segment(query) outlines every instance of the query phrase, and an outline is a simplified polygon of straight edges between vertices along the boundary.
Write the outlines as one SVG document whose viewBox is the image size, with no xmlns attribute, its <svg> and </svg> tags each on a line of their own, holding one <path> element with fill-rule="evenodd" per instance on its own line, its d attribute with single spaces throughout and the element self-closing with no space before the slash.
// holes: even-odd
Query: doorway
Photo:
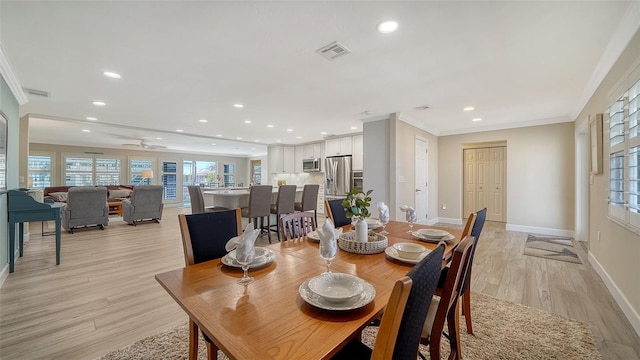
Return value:
<svg viewBox="0 0 640 360">
<path fill-rule="evenodd" d="M 575 207 L 576 211 L 575 234 L 575 240 L 584 242 L 588 250 L 589 234 L 589 184 L 590 178 L 589 169 L 589 156 L 588 129 L 587 122 L 582 127 L 577 130 L 575 135 L 576 139 L 576 151 L 575 155 L 576 171 L 576 202 Z"/>
<path fill-rule="evenodd" d="M 494 145 L 496 146 L 474 147 L 470 147 L 463 150 L 464 157 L 463 170 L 463 218 L 470 214 L 486 207 L 487 213 L 486 221 L 506 222 L 506 159 L 507 149 L 506 145 Z"/>
<path fill-rule="evenodd" d="M 427 189 L 428 185 L 427 178 L 428 180 L 428 147 L 426 139 L 415 137 L 415 157 L 414 155 L 415 162 L 415 192 L 414 199 L 415 209 L 418 220 L 417 223 L 426 224 L 428 219 L 428 193 Z"/>
</svg>

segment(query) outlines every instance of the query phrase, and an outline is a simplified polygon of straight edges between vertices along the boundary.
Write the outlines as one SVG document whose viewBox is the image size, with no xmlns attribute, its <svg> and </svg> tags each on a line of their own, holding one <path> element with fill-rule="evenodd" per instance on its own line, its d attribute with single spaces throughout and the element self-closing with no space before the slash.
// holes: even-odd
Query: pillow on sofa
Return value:
<svg viewBox="0 0 640 360">
<path fill-rule="evenodd" d="M 125 189 L 119 189 L 115 190 L 109 190 L 108 198 L 113 199 L 122 198 L 126 198 L 130 196 L 131 192 L 131 190 Z"/>
<path fill-rule="evenodd" d="M 52 197 L 58 202 L 67 202 L 68 198 L 68 192 L 54 192 L 47 194 Z"/>
</svg>

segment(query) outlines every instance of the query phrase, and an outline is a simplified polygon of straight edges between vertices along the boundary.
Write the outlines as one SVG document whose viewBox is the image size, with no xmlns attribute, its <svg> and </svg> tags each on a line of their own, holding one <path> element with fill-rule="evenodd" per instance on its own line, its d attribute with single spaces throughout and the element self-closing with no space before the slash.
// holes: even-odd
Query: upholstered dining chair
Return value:
<svg viewBox="0 0 640 360">
<path fill-rule="evenodd" d="M 276 224 L 270 226 L 270 231 L 273 226 L 277 227 L 276 228 L 277 235 L 279 242 L 281 238 L 280 225 L 280 217 L 285 214 L 289 214 L 294 213 L 296 191 L 297 185 L 280 185 L 278 191 L 277 199 L 275 204 L 271 204 L 270 213 L 276 215 Z"/>
<path fill-rule="evenodd" d="M 312 231 L 316 230 L 316 223 L 313 214 L 306 212 L 300 212 L 283 215 L 279 220 L 280 224 L 279 229 L 282 241 L 302 238 Z"/>
<path fill-rule="evenodd" d="M 316 223 L 317 223 L 317 201 L 319 189 L 319 184 L 306 184 L 303 188 L 302 197 L 301 202 L 295 202 L 295 211 L 309 211 L 313 210 Z"/>
<path fill-rule="evenodd" d="M 190 199 L 192 214 L 208 212 L 230 210 L 227 208 L 223 207 L 209 206 L 205 206 L 203 193 L 201 187 L 197 185 L 188 185 L 188 190 Z"/>
<path fill-rule="evenodd" d="M 230 210 L 187 215 L 181 214 L 177 216 L 182 237 L 185 266 L 191 266 L 203 262 L 223 257 L 226 253 L 225 246 L 228 240 L 242 233 L 241 209 Z M 189 319 L 189 360 L 197 360 L 198 346 L 198 325 Z M 209 360 L 217 358 L 217 348 L 211 341 L 207 335 L 203 333 L 206 345 Z"/>
<path fill-rule="evenodd" d="M 449 359 L 461 359 L 460 346 L 460 338 L 458 329 L 459 325 L 459 310 L 458 303 L 464 281 L 470 261 L 471 252 L 476 240 L 473 236 L 466 236 L 455 248 L 453 256 L 446 279 L 444 287 L 439 296 L 434 294 L 431 299 L 431 305 L 424 321 L 420 342 L 429 346 L 430 359 L 440 359 L 440 344 L 443 333 L 445 321 L 447 322 L 449 335 L 445 334 L 449 341 L 450 345 L 450 352 Z"/>
<path fill-rule="evenodd" d="M 431 303 L 423 300 L 432 297 L 438 282 L 445 246 L 442 241 L 438 246 L 408 272 L 406 276 L 397 281 L 384 312 L 376 338 L 373 350 L 359 341 L 353 340 L 344 347 L 333 359 L 417 359 L 421 331 Z M 409 293 L 406 302 L 403 298 L 410 283 Z"/>
<path fill-rule="evenodd" d="M 250 222 L 254 222 L 254 229 L 258 229 L 258 219 L 260 219 L 260 229 L 264 229 L 264 217 L 267 217 L 267 233 L 269 236 L 271 202 L 272 192 L 272 185 L 252 185 L 250 190 L 248 207 L 242 208 L 241 213 L 243 218 L 248 218 Z"/>
<path fill-rule="evenodd" d="M 346 216 L 346 213 L 342 204 L 343 199 L 336 199 L 334 200 L 325 200 L 325 209 L 327 217 L 332 220 L 336 228 L 347 225 L 351 224 L 351 219 Z"/>
<path fill-rule="evenodd" d="M 471 250 L 469 263 L 467 271 L 461 291 L 462 295 L 462 313 L 465 319 L 467 333 L 473 334 L 471 318 L 471 313 L 470 300 L 472 267 L 475 253 L 486 218 L 487 207 L 477 211 L 475 221 L 471 230 L 471 234 L 476 240 Z"/>
</svg>

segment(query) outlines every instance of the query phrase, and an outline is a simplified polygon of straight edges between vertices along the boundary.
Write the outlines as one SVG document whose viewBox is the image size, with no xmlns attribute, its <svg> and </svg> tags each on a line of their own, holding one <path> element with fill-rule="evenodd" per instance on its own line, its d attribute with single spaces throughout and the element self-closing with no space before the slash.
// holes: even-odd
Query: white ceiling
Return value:
<svg viewBox="0 0 640 360">
<path fill-rule="evenodd" d="M 149 143 L 167 146 L 171 150 L 251 156 L 265 153 L 267 143 L 295 144 L 321 140 L 323 136 L 361 132 L 363 120 L 381 118 L 398 111 L 403 119 L 437 135 L 443 135 L 573 120 L 637 28 L 622 32 L 619 26 L 630 12 L 638 11 L 637 1 L 557 1 L 383 2 L 344 1 L 268 2 L 127 1 L 117 2 L 76 1 L 0 1 L 0 42 L 21 86 L 50 92 L 50 98 L 28 95 L 28 102 L 21 107 L 20 114 L 35 114 L 30 124 L 30 142 L 118 148 L 145 139 Z M 314 51 L 334 41 L 342 43 L 353 52 L 330 62 Z M 400 24 L 395 34 L 379 34 L 375 28 L 380 21 L 394 19 Z M 110 79 L 101 74 L 106 70 L 122 74 L 122 79 Z M 108 103 L 104 108 L 91 105 L 96 99 Z M 464 106 L 475 106 L 475 111 L 463 112 Z M 415 110 L 421 105 L 430 105 L 429 110 Z M 232 106 L 237 102 L 245 105 L 241 110 Z M 85 120 L 89 116 L 98 118 L 97 123 Z"/>
</svg>

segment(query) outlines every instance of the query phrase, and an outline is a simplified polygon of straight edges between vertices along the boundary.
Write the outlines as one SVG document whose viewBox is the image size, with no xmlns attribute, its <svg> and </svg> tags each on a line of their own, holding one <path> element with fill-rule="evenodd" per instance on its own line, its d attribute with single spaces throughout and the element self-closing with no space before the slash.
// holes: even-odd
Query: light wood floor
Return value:
<svg viewBox="0 0 640 360">
<path fill-rule="evenodd" d="M 17 261 L 16 268 L 0 290 L 0 359 L 93 359 L 107 352 L 127 345 L 138 339 L 160 332 L 186 320 L 185 314 L 155 281 L 154 274 L 184 266 L 177 214 L 189 209 L 166 208 L 160 225 L 153 223 L 130 226 L 121 221 L 112 221 L 105 230 L 88 230 L 62 234 L 62 264 L 55 266 L 54 236 L 39 237 L 40 223 L 31 224 L 32 239 L 25 248 L 25 255 Z M 589 323 L 604 359 L 640 359 L 640 341 L 597 275 L 587 262 L 585 252 L 581 251 L 582 265 L 521 255 L 527 234 L 505 231 L 502 223 L 487 223 L 478 246 L 473 271 L 472 289 L 489 295 L 538 308 Z"/>
</svg>

